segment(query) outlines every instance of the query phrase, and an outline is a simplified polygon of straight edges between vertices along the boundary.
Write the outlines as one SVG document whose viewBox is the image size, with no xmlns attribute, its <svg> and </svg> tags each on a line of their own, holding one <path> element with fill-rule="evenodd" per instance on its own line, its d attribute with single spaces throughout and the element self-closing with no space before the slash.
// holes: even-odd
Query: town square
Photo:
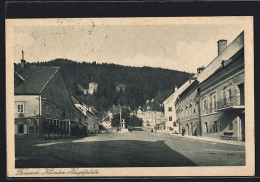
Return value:
<svg viewBox="0 0 260 182">
<path fill-rule="evenodd" d="M 181 168 L 181 174 L 190 174 L 185 168 L 203 168 L 212 172 L 207 174 L 215 174 L 220 170 L 226 175 L 233 166 L 241 170 L 248 167 L 251 151 L 254 121 L 250 117 L 253 110 L 247 109 L 251 82 L 247 81 L 251 73 L 244 69 L 251 60 L 246 55 L 248 51 L 246 45 L 249 35 L 246 27 L 242 22 L 242 18 L 233 18 L 231 23 L 223 30 L 224 23 L 213 17 L 211 24 L 202 18 L 185 19 L 167 18 L 107 18 L 59 18 L 61 19 L 21 20 L 7 20 L 8 40 L 7 51 L 10 58 L 8 73 L 12 76 L 10 90 L 11 96 L 8 102 L 8 127 L 10 151 L 10 163 L 15 170 L 32 169 L 56 169 L 81 168 L 105 169 L 134 170 L 143 169 L 154 175 L 149 169 L 164 168 L 170 169 Z M 177 175 L 168 171 L 167 175 Z M 214 170 L 216 166 L 224 169 Z"/>
</svg>

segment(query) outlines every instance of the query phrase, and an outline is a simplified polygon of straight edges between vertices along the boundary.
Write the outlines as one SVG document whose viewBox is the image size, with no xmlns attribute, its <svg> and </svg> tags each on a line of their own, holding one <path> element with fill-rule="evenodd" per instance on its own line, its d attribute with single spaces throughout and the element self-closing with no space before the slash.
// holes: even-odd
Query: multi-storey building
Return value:
<svg viewBox="0 0 260 182">
<path fill-rule="evenodd" d="M 175 90 L 173 94 L 168 97 L 163 103 L 164 109 L 164 116 L 166 119 L 165 125 L 165 129 L 170 131 L 174 133 L 179 133 L 179 124 L 177 123 L 176 112 L 175 103 L 177 98 L 178 98 L 177 88 L 175 85 Z"/>
<path fill-rule="evenodd" d="M 64 81 L 63 77 L 59 68 L 55 67 L 27 67 L 24 59 L 21 60 L 21 65 L 15 65 L 14 90 L 15 106 L 14 104 L 15 118 L 15 134 L 20 135 L 30 135 L 46 137 L 53 137 L 57 136 L 62 137 L 67 137 L 71 135 L 71 123 L 75 122 L 75 109 Z"/>
<path fill-rule="evenodd" d="M 242 32 L 236 39 L 227 46 L 227 40 L 220 40 L 218 43 L 218 56 L 206 66 L 203 70 L 198 69 L 198 74 L 184 84 L 178 92 L 178 98 L 175 103 L 177 119 L 180 123 L 180 129 L 185 128 L 186 134 L 191 135 L 195 134 L 204 135 L 211 137 L 220 137 L 225 133 L 229 133 L 233 139 L 241 140 L 245 140 L 245 123 L 244 90 L 244 32 Z"/>
<path fill-rule="evenodd" d="M 152 100 L 147 100 L 145 104 L 137 110 L 137 117 L 143 120 L 143 126 L 150 127 L 154 127 L 156 124 L 164 122 L 165 124 L 165 118 L 163 114 L 163 109 L 161 105 L 156 101 L 155 102 L 153 98 Z"/>
<path fill-rule="evenodd" d="M 175 103 L 176 112 L 177 118 L 177 122 L 179 125 L 179 133 L 184 127 L 186 135 L 197 135 L 199 131 L 198 132 L 199 124 L 199 118 L 198 99 L 198 95 L 196 87 L 197 86 L 196 77 L 197 75 L 193 77 L 180 87 L 177 92 L 178 92 L 178 96 Z M 198 75 L 200 69 L 198 69 Z"/>
<path fill-rule="evenodd" d="M 200 93 L 201 119 L 202 129 L 203 135 L 219 135 L 224 132 L 228 132 L 232 134 L 232 139 L 245 140 L 245 118 L 244 95 L 244 32 L 242 32 L 228 47 L 226 40 L 221 40 L 218 42 L 219 46 L 219 54 L 205 69 L 198 77 L 199 84 L 198 86 Z"/>
</svg>

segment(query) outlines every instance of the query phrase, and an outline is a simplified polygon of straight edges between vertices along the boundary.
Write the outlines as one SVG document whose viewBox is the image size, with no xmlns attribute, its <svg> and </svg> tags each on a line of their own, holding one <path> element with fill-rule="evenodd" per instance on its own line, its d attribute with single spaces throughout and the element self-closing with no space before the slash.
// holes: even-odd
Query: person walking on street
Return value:
<svg viewBox="0 0 260 182">
<path fill-rule="evenodd" d="M 183 126 L 182 131 L 182 136 L 184 136 L 185 132 L 185 128 Z"/>
</svg>

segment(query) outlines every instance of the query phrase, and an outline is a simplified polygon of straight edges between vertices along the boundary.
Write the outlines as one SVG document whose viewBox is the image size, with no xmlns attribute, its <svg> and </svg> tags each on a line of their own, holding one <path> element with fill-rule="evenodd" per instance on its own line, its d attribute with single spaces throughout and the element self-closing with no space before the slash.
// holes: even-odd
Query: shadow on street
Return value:
<svg viewBox="0 0 260 182">
<path fill-rule="evenodd" d="M 44 145 L 44 141 L 42 146 L 35 142 L 16 142 L 16 154 L 15 152 L 16 159 L 15 168 L 60 168 L 83 167 L 163 167 L 186 166 L 195 166 L 196 164 L 181 154 L 172 149 L 165 144 L 164 140 L 154 141 L 121 140 L 99 141 L 94 141 L 83 143 L 72 142 L 70 141 L 58 142 Z"/>
</svg>

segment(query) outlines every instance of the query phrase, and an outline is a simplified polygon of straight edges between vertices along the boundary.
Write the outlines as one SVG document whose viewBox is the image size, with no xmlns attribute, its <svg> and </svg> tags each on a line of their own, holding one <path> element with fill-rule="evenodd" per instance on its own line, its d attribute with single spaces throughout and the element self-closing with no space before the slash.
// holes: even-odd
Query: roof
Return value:
<svg viewBox="0 0 260 182">
<path fill-rule="evenodd" d="M 14 89 L 14 91 L 15 95 L 30 94 L 40 94 L 41 92 L 47 84 L 49 82 L 59 69 L 58 67 L 26 67 L 18 73 L 17 72 L 18 76 L 24 79 L 22 83 L 16 85 Z"/>
<path fill-rule="evenodd" d="M 144 104 L 141 109 L 144 111 L 163 111 L 163 107 L 160 106 L 160 103 L 154 100 L 155 101 L 149 101 Z"/>
<path fill-rule="evenodd" d="M 71 96 L 71 99 L 74 104 L 80 104 L 78 100 L 75 100 L 77 99 L 73 96 Z"/>
<path fill-rule="evenodd" d="M 223 60 L 225 61 L 228 60 L 236 53 L 242 48 L 244 47 L 244 32 L 245 31 L 241 32 L 235 40 L 229 44 L 225 50 L 212 61 L 208 64 L 204 70 L 198 75 L 198 80 L 200 83 L 207 79 L 210 75 L 211 75 L 218 69 L 220 65 Z"/>
<path fill-rule="evenodd" d="M 110 117 L 108 115 L 107 117 L 102 120 L 104 121 L 110 121 Z"/>
<path fill-rule="evenodd" d="M 168 97 L 163 103 L 165 105 L 172 101 L 175 102 L 175 101 L 178 97 L 178 92 L 176 91 Z"/>
</svg>

